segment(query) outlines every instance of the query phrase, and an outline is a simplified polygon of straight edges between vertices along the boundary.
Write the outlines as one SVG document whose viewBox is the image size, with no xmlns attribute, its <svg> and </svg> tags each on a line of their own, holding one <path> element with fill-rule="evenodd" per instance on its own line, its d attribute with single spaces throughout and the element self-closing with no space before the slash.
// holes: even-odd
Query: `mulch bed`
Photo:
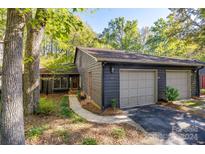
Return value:
<svg viewBox="0 0 205 154">
<path fill-rule="evenodd" d="M 173 108 L 177 110 L 179 110 L 183 112 L 187 112 L 192 114 L 197 115 L 201 117 L 205 118 L 205 113 L 200 111 L 201 110 L 193 110 L 195 111 L 192 110 L 188 107 L 180 105 L 174 104 L 171 102 L 159 102 L 160 105 L 169 107 Z"/>
<path fill-rule="evenodd" d="M 110 107 L 106 109 L 103 111 L 98 107 L 94 103 L 87 99 L 83 100 L 79 100 L 82 107 L 87 110 L 93 113 L 100 115 L 106 116 L 110 115 L 108 116 L 115 115 L 120 115 L 124 114 L 123 111 L 118 108 L 115 109 L 115 110 Z"/>
<path fill-rule="evenodd" d="M 131 126 L 127 124 L 100 124 L 88 122 L 80 123 L 74 123 L 68 118 L 62 118 L 54 116 L 43 116 L 31 115 L 33 116 L 26 117 L 25 120 L 25 129 L 28 130 L 32 128 L 33 127 L 37 127 L 46 125 L 46 129 L 44 130 L 42 135 L 41 135 L 37 138 L 31 139 L 26 137 L 26 144 L 39 144 L 54 145 L 65 144 L 69 145 L 82 144 L 83 139 L 86 138 L 92 138 L 96 140 L 98 145 L 99 144 L 106 144 L 110 145 L 117 144 L 159 144 L 158 138 L 154 138 L 150 136 L 145 136 L 145 134 L 134 127 Z M 121 138 L 117 139 L 112 135 L 112 133 L 114 129 L 123 129 L 126 135 Z"/>
</svg>

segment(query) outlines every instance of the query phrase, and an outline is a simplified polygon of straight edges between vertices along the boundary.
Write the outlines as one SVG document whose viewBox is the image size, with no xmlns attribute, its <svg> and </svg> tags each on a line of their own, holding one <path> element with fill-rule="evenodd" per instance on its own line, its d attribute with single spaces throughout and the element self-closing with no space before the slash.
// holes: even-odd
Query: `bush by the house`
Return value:
<svg viewBox="0 0 205 154">
<path fill-rule="evenodd" d="M 116 109 L 117 105 L 117 100 L 116 99 L 112 99 L 111 102 L 111 107 L 114 109 Z"/>
<path fill-rule="evenodd" d="M 179 96 L 179 91 L 176 89 L 172 87 L 168 86 L 166 88 L 166 92 L 165 93 L 167 101 L 173 101 L 177 100 L 177 99 Z"/>
<path fill-rule="evenodd" d="M 38 105 L 37 114 L 51 115 L 50 114 L 56 113 L 57 107 L 56 103 L 52 100 L 51 100 L 44 98 L 40 98 L 39 107 Z"/>
</svg>

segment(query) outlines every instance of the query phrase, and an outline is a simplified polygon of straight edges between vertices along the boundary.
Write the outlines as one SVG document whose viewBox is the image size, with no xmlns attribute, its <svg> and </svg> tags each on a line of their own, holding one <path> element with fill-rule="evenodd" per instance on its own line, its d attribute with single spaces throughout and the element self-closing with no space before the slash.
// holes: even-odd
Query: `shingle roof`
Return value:
<svg viewBox="0 0 205 154">
<path fill-rule="evenodd" d="M 144 54 L 134 53 L 129 53 L 125 51 L 117 50 L 106 49 L 88 48 L 78 47 L 76 48 L 90 55 L 91 56 L 97 60 L 95 61 L 114 62 L 121 62 L 132 63 L 151 64 L 161 64 L 166 65 L 193 66 L 205 66 L 205 62 L 203 62 L 193 59 L 183 59 L 175 58 L 161 57 Z"/>
</svg>

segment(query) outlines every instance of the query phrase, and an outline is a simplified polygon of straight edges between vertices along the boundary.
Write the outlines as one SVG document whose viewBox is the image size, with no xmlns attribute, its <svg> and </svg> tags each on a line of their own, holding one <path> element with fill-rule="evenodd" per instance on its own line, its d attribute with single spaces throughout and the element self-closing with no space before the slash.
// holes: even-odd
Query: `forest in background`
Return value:
<svg viewBox="0 0 205 154">
<path fill-rule="evenodd" d="M 83 22 L 75 13 L 75 12 L 89 11 L 89 13 L 94 13 L 99 10 L 75 9 L 50 9 L 49 17 L 45 29 L 45 34 L 42 41 L 40 50 L 41 56 L 41 65 L 51 69 L 63 63 L 73 62 L 75 46 L 118 49 L 133 52 L 162 56 L 185 58 L 192 58 L 205 61 L 205 51 L 204 47 L 205 35 L 205 9 L 187 9 L 170 9 L 171 12 L 166 19 L 160 18 L 150 27 L 144 27 L 139 29 L 137 20 L 128 20 L 123 17 L 112 19 L 100 34 L 95 33 L 90 26 Z M 0 9 L 0 40 L 3 40 L 6 24 L 6 9 Z M 36 10 L 37 9 L 33 9 L 33 15 Z M 30 59 L 25 59 L 23 60 L 27 61 Z"/>
</svg>

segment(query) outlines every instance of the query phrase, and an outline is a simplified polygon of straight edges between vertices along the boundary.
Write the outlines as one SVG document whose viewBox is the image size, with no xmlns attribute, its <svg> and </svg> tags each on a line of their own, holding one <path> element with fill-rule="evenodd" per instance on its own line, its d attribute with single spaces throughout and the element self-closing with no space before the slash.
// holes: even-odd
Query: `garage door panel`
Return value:
<svg viewBox="0 0 205 154">
<path fill-rule="evenodd" d="M 138 96 L 143 96 L 145 92 L 145 89 L 141 88 L 139 89 L 138 90 Z"/>
<path fill-rule="evenodd" d="M 123 108 L 128 107 L 132 107 L 140 105 L 154 104 L 155 102 L 155 87 L 156 81 L 155 72 L 153 71 L 144 71 L 146 70 L 140 71 L 133 71 L 126 70 L 128 71 L 122 70 L 124 71 L 120 72 L 120 78 L 122 78 L 121 76 L 123 75 L 123 80 L 120 80 L 120 107 Z M 128 75 L 125 75 L 126 71 Z M 125 85 L 126 83 L 127 85 L 127 86 Z"/>
<path fill-rule="evenodd" d="M 120 101 L 121 104 L 119 105 L 123 108 L 127 107 L 129 104 L 128 105 L 129 100 L 127 96 L 127 98 L 125 97 L 120 98 L 121 102 Z"/>
<path fill-rule="evenodd" d="M 180 94 L 179 98 L 183 99 L 185 98 L 189 98 L 190 96 L 189 89 L 191 82 L 189 81 L 191 81 L 188 71 L 168 71 L 166 74 L 167 82 L 166 80 L 166 85 L 172 87 L 176 88 L 179 92 Z"/>
<path fill-rule="evenodd" d="M 121 72 L 120 77 L 120 81 L 123 81 L 128 79 L 128 74 L 125 72 Z"/>
<path fill-rule="evenodd" d="M 132 97 L 137 95 L 137 89 L 129 89 L 129 95 L 127 96 Z"/>
<path fill-rule="evenodd" d="M 134 72 L 129 72 L 128 75 L 129 73 L 128 77 L 129 75 L 129 80 L 135 80 L 136 75 L 135 74 Z"/>
<path fill-rule="evenodd" d="M 146 105 L 146 96 L 139 96 L 138 99 L 138 105 Z"/>
<path fill-rule="evenodd" d="M 147 72 L 146 75 L 146 79 L 149 80 L 153 80 L 154 76 L 153 72 Z"/>
<path fill-rule="evenodd" d="M 130 80 L 129 83 L 129 88 L 136 88 L 137 84 L 138 83 L 134 80 Z"/>
<path fill-rule="evenodd" d="M 121 81 L 121 86 L 120 84 L 121 89 L 126 89 L 130 86 L 128 84 L 129 82 L 125 80 L 126 81 Z"/>
<path fill-rule="evenodd" d="M 153 81 L 155 80 L 151 80 L 150 79 L 146 80 L 146 86 L 147 88 L 152 87 L 154 87 L 155 82 Z"/>
<path fill-rule="evenodd" d="M 145 81 L 147 80 L 143 79 L 139 79 L 138 82 L 138 88 L 142 88 L 146 87 L 146 82 Z"/>
<path fill-rule="evenodd" d="M 154 91 L 153 88 L 147 88 L 146 90 L 146 94 L 149 95 L 154 95 Z"/>
<path fill-rule="evenodd" d="M 151 96 L 147 96 L 146 99 L 147 104 L 148 103 L 152 103 L 150 104 L 154 103 L 153 99 L 154 101 L 154 96 L 152 94 Z"/>
<path fill-rule="evenodd" d="M 122 97 L 128 97 L 129 96 L 129 92 L 128 91 L 130 90 L 126 89 L 122 89 L 124 90 L 121 90 L 120 95 Z"/>
<path fill-rule="evenodd" d="M 129 104 L 127 104 L 131 107 L 136 106 L 138 99 L 135 95 L 134 97 L 129 97 L 129 102 L 128 100 Z"/>
</svg>

